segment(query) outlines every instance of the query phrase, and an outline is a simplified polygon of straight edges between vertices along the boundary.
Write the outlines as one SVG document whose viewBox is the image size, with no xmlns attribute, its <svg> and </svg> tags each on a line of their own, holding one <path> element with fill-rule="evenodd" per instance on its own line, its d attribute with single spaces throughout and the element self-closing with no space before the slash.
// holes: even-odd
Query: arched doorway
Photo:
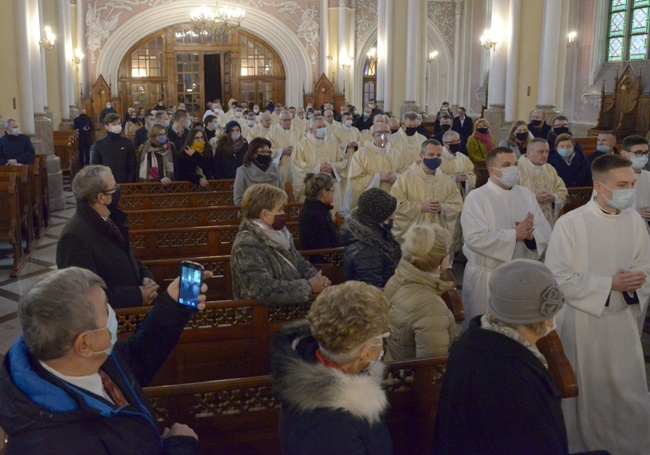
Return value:
<svg viewBox="0 0 650 455">
<path fill-rule="evenodd" d="M 285 103 L 285 73 L 283 64 L 275 51 L 262 39 L 248 32 L 241 30 L 235 34 L 216 41 L 212 36 L 195 32 L 190 24 L 180 24 L 152 34 L 142 39 L 128 51 L 121 61 L 118 73 L 118 90 L 124 106 L 151 108 L 159 98 L 167 104 L 184 103 L 191 114 L 197 115 L 203 112 L 206 100 L 221 99 L 225 104 L 231 97 L 248 105 L 265 103 L 270 99 Z"/>
</svg>

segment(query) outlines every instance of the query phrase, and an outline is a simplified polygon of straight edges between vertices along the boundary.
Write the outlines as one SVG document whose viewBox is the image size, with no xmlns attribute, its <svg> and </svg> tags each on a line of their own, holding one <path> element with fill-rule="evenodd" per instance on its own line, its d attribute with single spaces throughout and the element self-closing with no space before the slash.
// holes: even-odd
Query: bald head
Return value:
<svg viewBox="0 0 650 455">
<path fill-rule="evenodd" d="M 329 124 L 333 123 L 334 119 L 334 115 L 332 110 L 328 109 L 324 112 L 323 116 L 327 123 Z"/>
<path fill-rule="evenodd" d="M 260 122 L 264 128 L 269 128 L 272 122 L 272 119 L 270 114 L 266 111 L 264 113 L 260 115 Z"/>
<path fill-rule="evenodd" d="M 387 120 L 385 116 L 381 114 L 377 114 L 373 119 L 373 125 L 379 123 L 387 123 Z"/>
</svg>

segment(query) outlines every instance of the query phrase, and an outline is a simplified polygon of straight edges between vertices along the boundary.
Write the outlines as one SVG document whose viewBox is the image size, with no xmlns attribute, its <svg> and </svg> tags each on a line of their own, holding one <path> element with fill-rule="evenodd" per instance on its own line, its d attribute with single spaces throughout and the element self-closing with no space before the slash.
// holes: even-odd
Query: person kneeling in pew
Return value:
<svg viewBox="0 0 650 455">
<path fill-rule="evenodd" d="M 189 426 L 177 423 L 160 433 L 152 407 L 142 390 L 152 379 L 176 345 L 190 316 L 195 310 L 177 303 L 179 295 L 179 279 L 174 280 L 165 292 L 157 297 L 154 306 L 136 332 L 127 339 L 117 340 L 118 321 L 105 292 L 106 285 L 100 277 L 85 269 L 73 267 L 56 271 L 36 284 L 22 299 L 18 311 L 23 332 L 10 349 L 0 370 L 0 425 L 8 436 L 6 454 L 148 454 L 197 454 L 198 436 Z M 205 294 L 199 296 L 198 310 L 205 309 Z M 204 278 L 212 277 L 212 272 L 205 272 Z M 205 293 L 208 287 L 204 284 L 200 292 Z"/>
</svg>

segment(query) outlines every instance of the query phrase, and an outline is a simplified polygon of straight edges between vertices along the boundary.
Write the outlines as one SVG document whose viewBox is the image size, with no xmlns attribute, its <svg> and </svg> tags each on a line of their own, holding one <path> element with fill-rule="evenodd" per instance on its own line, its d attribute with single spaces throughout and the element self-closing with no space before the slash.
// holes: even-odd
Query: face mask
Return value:
<svg viewBox="0 0 650 455">
<path fill-rule="evenodd" d="M 118 187 L 115 192 L 110 196 L 112 196 L 111 203 L 106 207 L 110 210 L 109 211 L 113 213 L 114 212 L 119 208 L 119 204 L 121 197 L 121 189 Z"/>
<path fill-rule="evenodd" d="M 156 142 L 160 144 L 165 144 L 167 141 L 167 136 L 159 136 L 156 138 Z"/>
<path fill-rule="evenodd" d="M 256 161 L 260 164 L 263 165 L 268 165 L 271 161 L 271 156 L 269 155 L 257 155 Z"/>
<path fill-rule="evenodd" d="M 561 134 L 572 134 L 570 133 L 569 132 L 569 128 L 565 126 L 561 127 L 554 127 L 553 130 L 555 134 L 559 136 Z"/>
<path fill-rule="evenodd" d="M 450 153 L 454 154 L 454 155 L 462 150 L 463 143 L 452 143 L 452 144 L 448 144 L 448 148 L 450 152 Z"/>
<path fill-rule="evenodd" d="M 444 132 L 446 132 L 450 130 L 451 129 L 451 125 L 446 124 L 442 124 L 441 126 L 441 130 Z"/>
<path fill-rule="evenodd" d="M 255 114 L 258 114 L 259 113 L 259 109 L 258 108 L 254 108 L 253 110 Z"/>
<path fill-rule="evenodd" d="M 148 127 L 150 128 L 154 123 L 154 121 L 148 121 L 147 124 Z"/>
<path fill-rule="evenodd" d="M 353 120 L 346 120 L 345 122 L 345 126 L 349 128 L 350 127 L 351 127 L 353 122 L 351 121 Z"/>
<path fill-rule="evenodd" d="M 202 153 L 204 152 L 205 148 L 205 141 L 198 141 L 194 140 L 192 144 L 192 148 L 194 148 L 197 152 Z"/>
<path fill-rule="evenodd" d="M 240 133 L 232 133 L 231 135 L 231 139 L 234 141 L 236 141 L 240 139 L 241 135 Z"/>
<path fill-rule="evenodd" d="M 531 125 L 535 127 L 537 127 L 541 125 L 542 124 L 541 120 L 531 120 Z"/>
<path fill-rule="evenodd" d="M 417 128 L 415 127 L 408 127 L 404 129 L 407 136 L 414 136 L 417 131 Z"/>
<path fill-rule="evenodd" d="M 310 114 L 307 115 L 307 119 L 309 120 L 313 119 L 314 115 L 310 113 Z"/>
<path fill-rule="evenodd" d="M 274 216 L 274 220 L 272 226 L 271 226 L 274 230 L 278 231 L 283 229 L 285 227 L 288 216 L 287 214 L 283 213 L 281 214 L 277 214 Z"/>
<path fill-rule="evenodd" d="M 609 146 L 605 145 L 598 145 L 597 147 L 597 151 L 604 153 L 608 152 L 610 148 Z"/>
<path fill-rule="evenodd" d="M 110 125 L 108 130 L 112 133 L 118 135 L 122 132 L 122 126 L 120 125 Z"/>
<path fill-rule="evenodd" d="M 235 111 L 235 116 L 236 118 L 240 118 L 242 114 L 242 113 L 237 111 L 236 113 Z"/>
<path fill-rule="evenodd" d="M 383 347 L 377 359 L 370 361 L 369 365 L 366 368 L 366 370 L 373 368 L 374 366 L 375 365 L 381 362 L 385 354 L 385 350 Z"/>
<path fill-rule="evenodd" d="M 395 128 L 397 129 L 390 129 L 391 133 L 392 134 L 397 133 L 399 130 L 399 128 Z"/>
<path fill-rule="evenodd" d="M 105 354 L 110 355 L 112 352 L 117 340 L 118 322 L 114 311 L 110 305 L 108 307 L 108 315 L 107 326 L 97 329 L 89 331 L 92 332 L 98 331 L 108 329 L 110 333 L 111 337 L 110 345 L 105 349 L 101 351 L 93 351 L 93 355 L 98 355 Z"/>
<path fill-rule="evenodd" d="M 566 158 L 570 157 L 573 154 L 574 150 L 572 149 L 565 149 L 567 150 L 561 149 L 559 149 L 557 150 L 561 157 Z"/>
<path fill-rule="evenodd" d="M 20 129 L 16 127 L 17 128 L 13 128 L 10 134 L 16 136 L 18 136 L 20 133 Z"/>
<path fill-rule="evenodd" d="M 487 134 L 488 132 L 488 128 L 487 128 L 481 127 L 483 128 L 477 128 L 477 132 L 481 134 Z"/>
<path fill-rule="evenodd" d="M 369 119 L 370 114 L 365 112 L 363 113 L 363 117 L 367 119 L 368 117 Z"/>
<path fill-rule="evenodd" d="M 316 130 L 316 134 L 315 136 L 319 139 L 323 139 L 326 137 L 327 133 L 327 128 L 319 128 Z"/>
<path fill-rule="evenodd" d="M 606 188 L 612 192 L 612 198 L 606 200 L 607 204 L 611 207 L 620 210 L 624 210 L 634 205 L 636 197 L 636 191 L 634 188 L 630 189 L 620 189 L 612 190 L 603 184 L 602 186 Z"/>
<path fill-rule="evenodd" d="M 643 169 L 647 164 L 649 159 L 648 155 L 638 156 L 633 156 L 635 155 L 631 156 L 632 166 L 635 169 Z"/>
<path fill-rule="evenodd" d="M 247 120 L 247 126 L 251 128 L 254 127 L 255 123 L 255 121 L 253 120 Z"/>
<path fill-rule="evenodd" d="M 109 109 L 113 106 L 109 103 L 107 103 L 106 106 L 107 109 Z"/>
<path fill-rule="evenodd" d="M 436 157 L 438 158 L 423 158 L 423 162 L 426 167 L 431 170 L 436 170 L 441 164 L 441 158 Z"/>
<path fill-rule="evenodd" d="M 168 119 L 164 121 L 164 126 L 167 128 L 171 127 L 170 126 L 170 120 Z"/>
<path fill-rule="evenodd" d="M 504 168 L 500 168 L 502 175 L 501 177 L 495 177 L 498 181 L 508 188 L 512 188 L 513 186 L 517 184 L 519 177 L 519 170 L 517 166 L 511 166 Z M 494 169 L 499 169 L 498 167 Z"/>
<path fill-rule="evenodd" d="M 528 137 L 529 132 L 522 132 L 518 133 L 515 133 L 515 136 L 516 140 L 521 142 L 525 141 Z"/>
</svg>

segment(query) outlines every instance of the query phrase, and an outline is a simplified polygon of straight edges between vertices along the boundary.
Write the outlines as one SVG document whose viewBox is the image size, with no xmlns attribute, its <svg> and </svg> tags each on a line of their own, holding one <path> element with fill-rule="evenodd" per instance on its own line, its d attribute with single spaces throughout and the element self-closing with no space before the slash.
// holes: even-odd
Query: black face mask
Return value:
<svg viewBox="0 0 650 455">
<path fill-rule="evenodd" d="M 450 130 L 451 129 L 451 125 L 446 124 L 442 124 L 441 126 L 441 130 L 444 132 L 446 132 Z"/>
<path fill-rule="evenodd" d="M 488 132 L 488 128 L 477 128 L 477 132 L 481 133 L 482 134 L 487 134 Z"/>
<path fill-rule="evenodd" d="M 554 127 L 553 130 L 556 135 L 567 134 L 572 134 L 569 132 L 569 128 L 565 126 L 561 127 Z"/>
<path fill-rule="evenodd" d="M 118 210 L 121 197 L 121 188 L 118 187 L 112 195 L 112 199 L 110 204 L 107 207 L 111 213 L 115 213 L 116 210 Z"/>
<path fill-rule="evenodd" d="M 408 127 L 404 129 L 407 136 L 411 136 L 415 135 L 417 131 L 417 127 Z"/>
<path fill-rule="evenodd" d="M 270 164 L 271 160 L 271 156 L 269 155 L 257 155 L 256 160 L 258 163 L 264 166 L 268 166 Z"/>
<path fill-rule="evenodd" d="M 464 148 L 464 144 L 460 143 L 451 143 L 453 144 L 448 144 L 448 148 L 451 153 L 455 154 L 462 151 Z"/>
<path fill-rule="evenodd" d="M 399 128 L 395 129 L 391 129 L 390 128 L 391 134 L 397 133 L 399 130 Z"/>
<path fill-rule="evenodd" d="M 542 123 L 542 121 L 540 120 L 531 120 L 531 125 L 535 127 L 539 127 Z"/>
</svg>

